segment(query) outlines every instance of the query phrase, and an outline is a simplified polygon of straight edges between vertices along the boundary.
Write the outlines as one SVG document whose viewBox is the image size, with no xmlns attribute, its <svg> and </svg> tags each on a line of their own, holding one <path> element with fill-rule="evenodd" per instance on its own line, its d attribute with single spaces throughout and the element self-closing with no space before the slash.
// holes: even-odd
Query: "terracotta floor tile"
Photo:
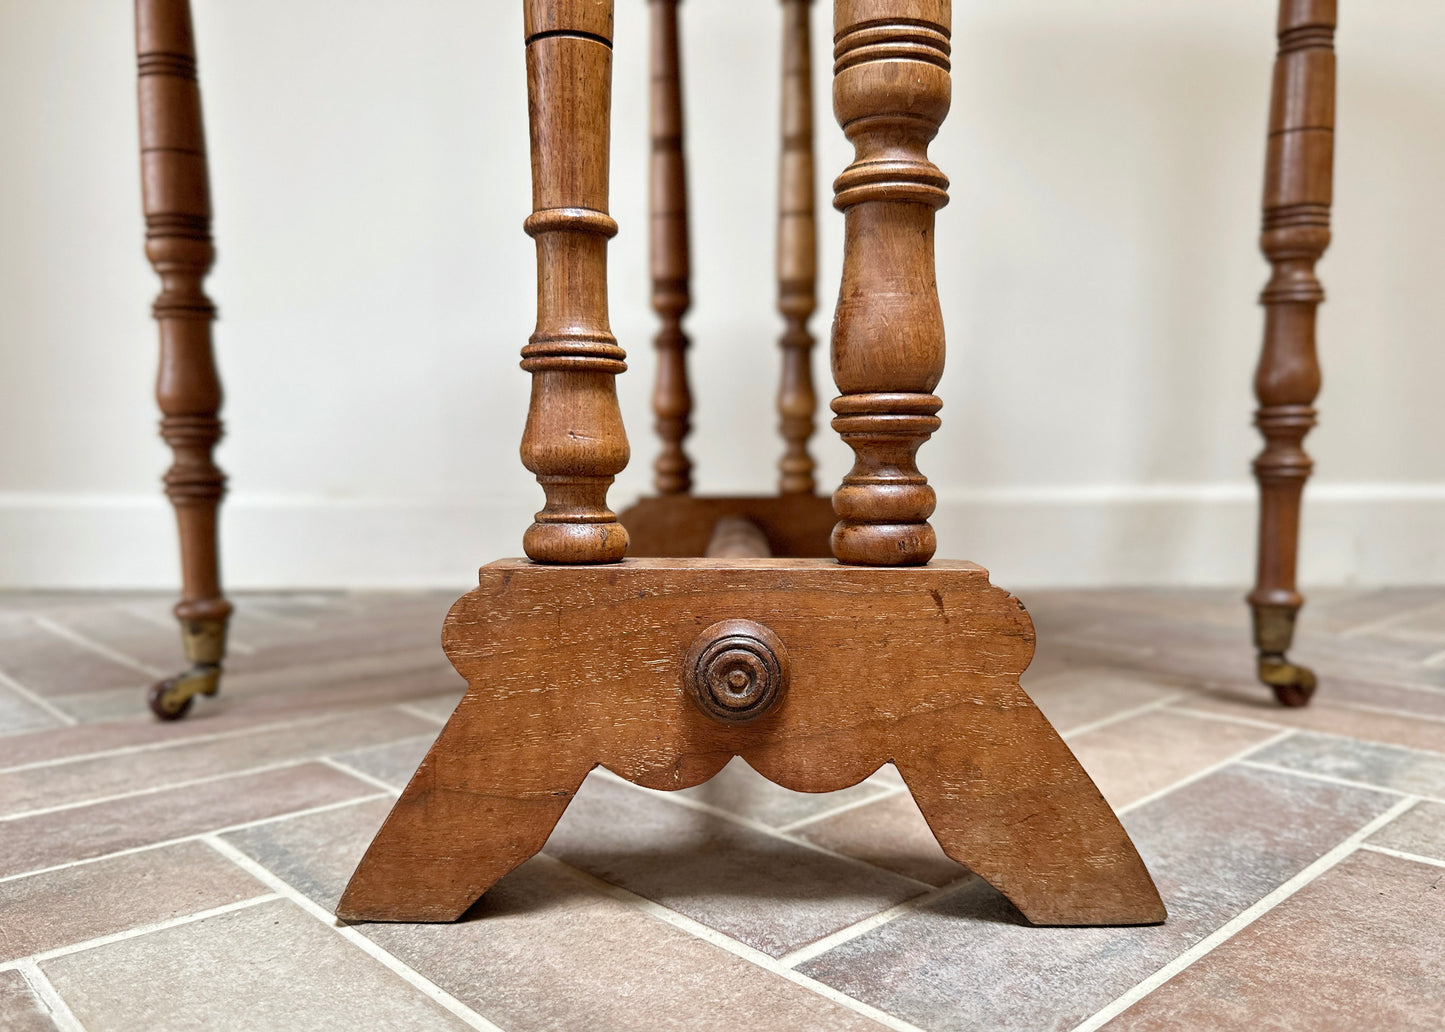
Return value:
<svg viewBox="0 0 1445 1032">
<path fill-rule="evenodd" d="M 115 651 L 137 662 L 172 672 L 179 671 L 186 665 L 179 625 L 172 615 L 169 620 L 170 627 L 160 624 L 119 606 L 85 606 L 53 613 L 49 619 L 84 638 Z"/>
<path fill-rule="evenodd" d="M 14 970 L 0 971 L 0 1027 L 7 1032 L 57 1032 L 58 1028 L 45 1004 L 36 994 L 20 972 Z"/>
<path fill-rule="evenodd" d="M 152 680 L 147 674 L 110 660 L 46 630 L 26 617 L 4 616 L 0 618 L 0 670 L 31 691 L 44 697 L 111 688 L 144 688 Z"/>
<path fill-rule="evenodd" d="M 383 965 L 286 900 L 265 903 L 45 961 L 40 966 L 88 1032 L 168 1032 L 174 1030 L 218 1032 L 284 1029 L 288 1032 L 334 1032 L 338 1029 L 393 1029 L 411 1032 L 460 1032 L 469 1026 Z"/>
<path fill-rule="evenodd" d="M 779 827 L 840 806 L 886 794 L 889 789 L 872 780 L 839 791 L 824 793 L 798 793 L 779 787 L 756 772 L 744 760 L 735 757 L 723 770 L 702 785 L 680 791 L 677 795 L 749 818 L 772 827 Z"/>
<path fill-rule="evenodd" d="M 1445 755 L 1404 748 L 1318 735 L 1297 734 L 1253 755 L 1249 759 L 1305 772 L 1325 775 L 1415 794 L 1445 797 Z"/>
<path fill-rule="evenodd" d="M 203 783 L 0 822 L 0 876 L 30 871 L 299 810 L 374 794 L 375 787 L 321 764 L 308 763 L 262 773 L 238 775 Z"/>
<path fill-rule="evenodd" d="M 393 806 L 393 799 L 387 798 L 296 817 L 272 821 L 226 834 L 223 838 L 324 908 L 332 912 L 360 859 Z"/>
<path fill-rule="evenodd" d="M 1179 705 L 1210 713 L 1268 722 L 1283 728 L 1317 731 L 1371 741 L 1445 753 L 1445 721 L 1361 710 L 1331 704 L 1327 693 L 1321 692 L 1307 707 L 1290 709 L 1279 707 L 1262 688 L 1259 692 L 1243 688 L 1218 687 L 1198 694 Z"/>
<path fill-rule="evenodd" d="M 1428 801 L 1423 801 L 1375 833 L 1368 841 L 1375 844 L 1445 861 L 1445 804 Z"/>
<path fill-rule="evenodd" d="M 1258 770 L 1231 766 L 1130 813 L 1124 821 L 1154 875 L 1171 914 L 1165 926 L 1129 929 L 1029 927 L 1003 897 L 981 882 L 873 930 L 799 966 L 800 971 L 933 1032 L 979 1028 L 1033 1032 L 1069 1029 L 1295 874 L 1388 807 L 1393 798 L 1377 792 L 1346 788 Z"/>
<path fill-rule="evenodd" d="M 459 925 L 360 925 L 366 935 L 508 1032 L 711 1030 L 731 1032 L 880 1032 L 882 1025 L 618 901 L 599 895 L 544 860 L 533 860 L 506 876 Z"/>
<path fill-rule="evenodd" d="M 0 961 L 10 960 L 266 894 L 271 891 L 201 842 L 185 842 L 0 883 Z"/>
<path fill-rule="evenodd" d="M 355 706 L 373 702 L 393 703 L 432 696 L 462 684 L 460 678 L 445 660 L 428 650 L 424 652 L 386 653 L 328 661 L 308 667 L 287 667 L 251 673 L 222 675 L 221 694 L 214 699 L 200 699 L 188 721 L 204 715 L 202 711 L 267 710 L 277 714 L 292 711 L 313 711 L 319 707 Z M 138 718 L 150 719 L 143 691 L 130 688 L 60 696 L 52 699 L 56 707 L 83 722 L 113 721 Z"/>
<path fill-rule="evenodd" d="M 1372 590 L 1333 599 L 1320 599 L 1316 593 L 1310 592 L 1300 618 L 1300 622 L 1324 632 L 1346 633 L 1401 618 L 1445 600 L 1445 591 L 1437 587 L 1403 587 Z"/>
<path fill-rule="evenodd" d="M 938 887 L 967 876 L 969 872 L 944 854 L 910 794 L 902 792 L 803 826 L 792 833 L 828 849 L 858 858 L 877 866 Z"/>
<path fill-rule="evenodd" d="M 1117 671 L 1092 667 L 1077 667 L 1062 671 L 1028 685 L 1027 693 L 1058 731 L 1064 734 L 1091 723 L 1178 694 L 1179 689 L 1165 682 L 1121 674 Z"/>
<path fill-rule="evenodd" d="M 598 877 L 653 900 L 767 953 L 779 955 L 925 891 L 924 887 L 890 873 L 812 850 L 593 775 L 581 789 L 546 845 L 546 852 Z"/>
<path fill-rule="evenodd" d="M 59 719 L 29 701 L 0 683 L 0 737 L 8 736 L 58 726 L 62 723 Z M 0 762 L 3 762 L 6 746 L 10 743 L 0 744 Z"/>
<path fill-rule="evenodd" d="M 408 783 L 441 730 L 437 725 L 418 719 L 418 723 L 422 725 L 423 734 L 385 745 L 341 753 L 333 757 L 339 762 L 385 782 L 400 790 Z"/>
<path fill-rule="evenodd" d="M 1352 855 L 1219 946 L 1105 1026 L 1113 1032 L 1172 1032 L 1177 1029 L 1266 1028 L 1283 1032 L 1353 1032 L 1366 1029 L 1436 1032 L 1445 1024 L 1445 870 L 1369 852 Z"/>
<path fill-rule="evenodd" d="M 1110 804 L 1117 809 L 1267 740 L 1277 732 L 1268 729 L 1201 719 L 1157 710 L 1117 722 L 1070 738 L 1068 744 Z"/>
<path fill-rule="evenodd" d="M 393 741 L 402 737 L 436 730 L 429 722 L 389 708 L 338 714 L 335 718 L 283 728 L 267 729 L 218 740 L 176 744 L 131 754 L 122 758 L 100 757 L 0 774 L 0 816 L 73 803 L 179 782 L 323 756 L 331 752 Z"/>
<path fill-rule="evenodd" d="M 458 687 L 454 690 L 441 693 L 430 697 L 418 699 L 410 703 L 413 708 L 435 717 L 439 722 L 444 722 L 450 718 L 465 693 L 465 684 L 458 675 L 456 680 Z"/>
</svg>

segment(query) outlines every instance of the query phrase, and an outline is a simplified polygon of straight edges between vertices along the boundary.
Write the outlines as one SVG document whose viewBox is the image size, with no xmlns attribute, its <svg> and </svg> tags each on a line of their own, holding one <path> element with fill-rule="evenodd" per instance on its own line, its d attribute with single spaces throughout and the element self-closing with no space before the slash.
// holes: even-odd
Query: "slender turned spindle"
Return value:
<svg viewBox="0 0 1445 1032">
<path fill-rule="evenodd" d="M 773 555 L 766 535 L 756 523 L 744 517 L 726 516 L 719 519 L 715 525 L 705 552 L 706 558 L 769 558 Z"/>
<path fill-rule="evenodd" d="M 1278 24 L 1279 52 L 1274 66 L 1263 205 L 1262 249 L 1274 268 L 1260 299 L 1266 311 L 1264 341 L 1254 385 L 1260 405 L 1255 418 L 1266 444 L 1253 466 L 1261 497 L 1257 581 L 1248 599 L 1252 608 L 1260 677 L 1285 705 L 1304 705 L 1316 687 L 1313 672 L 1286 660 L 1302 598 L 1296 588 L 1296 563 L 1302 490 L 1313 466 L 1301 443 L 1316 421 L 1313 406 L 1321 381 L 1315 341 L 1316 309 L 1325 296 L 1313 269 L 1330 242 L 1335 78 L 1334 36 L 1336 0 L 1281 0 Z"/>
<path fill-rule="evenodd" d="M 816 307 L 816 251 L 817 247 L 810 17 L 812 0 L 782 0 L 784 22 L 778 239 L 777 244 L 778 308 L 786 323 L 781 340 L 783 363 L 778 399 L 781 433 L 786 446 L 779 464 L 779 494 L 814 494 L 814 464 L 806 445 L 813 432 L 817 401 L 812 378 L 811 355 L 814 342 L 806 324 Z"/>
<path fill-rule="evenodd" d="M 614 562 L 624 557 L 629 538 L 607 505 L 607 489 L 628 461 L 629 451 L 616 393 L 615 376 L 625 370 L 625 354 L 610 331 L 607 300 L 607 242 L 618 228 L 608 213 L 609 145 L 613 11 L 612 0 L 524 0 L 534 208 L 524 227 L 537 243 L 537 328 L 523 351 L 522 368 L 532 374 L 530 406 L 521 448 L 522 460 L 544 489 L 547 503 L 523 538 L 525 553 L 536 562 L 572 564 Z"/>
<path fill-rule="evenodd" d="M 651 0 L 651 70 L 650 255 L 652 282 L 652 306 L 662 322 L 655 338 L 657 362 L 653 404 L 661 450 L 654 466 L 654 486 L 659 495 L 684 494 L 690 490 L 692 464 L 682 446 L 689 432 L 692 401 L 686 366 L 686 351 L 690 343 L 680 324 L 690 305 L 690 271 L 684 133 L 677 0 Z"/>
<path fill-rule="evenodd" d="M 846 214 L 844 265 L 832 336 L 832 372 L 841 396 L 833 401 L 833 427 L 855 452 L 856 461 L 832 500 L 840 520 L 832 534 L 833 553 L 841 562 L 860 565 L 922 565 L 934 555 L 937 539 L 927 519 L 935 507 L 935 493 L 916 466 L 916 451 L 939 426 L 940 399 L 933 394 L 944 366 L 944 331 L 934 271 L 934 212 L 947 203 L 947 180 L 926 153 L 950 105 L 949 51 L 950 7 L 948 0 L 835 0 L 834 111 L 855 150 L 855 160 L 835 181 L 835 206 Z"/>
<path fill-rule="evenodd" d="M 217 688 L 231 606 L 221 593 L 217 538 L 217 511 L 225 490 L 225 476 L 212 459 L 213 448 L 222 436 L 222 391 L 213 356 L 210 328 L 216 311 L 202 287 L 214 260 L 207 164 L 191 17 L 187 0 L 136 0 L 139 117 L 143 202 L 146 225 L 146 253 L 163 284 L 152 310 L 159 325 L 160 353 L 157 398 L 162 412 L 161 433 L 175 459 L 163 480 L 176 514 L 180 541 L 183 590 L 176 612 L 191 670 L 152 689 L 151 706 L 161 717 L 181 717 L 197 692 L 213 693 Z"/>
</svg>

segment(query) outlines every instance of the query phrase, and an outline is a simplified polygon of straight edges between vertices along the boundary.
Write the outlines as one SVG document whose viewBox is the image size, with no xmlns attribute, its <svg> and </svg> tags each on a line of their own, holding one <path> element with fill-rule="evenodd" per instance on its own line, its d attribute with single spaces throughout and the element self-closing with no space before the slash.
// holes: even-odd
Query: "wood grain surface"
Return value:
<svg viewBox="0 0 1445 1032">
<path fill-rule="evenodd" d="M 855 785 L 890 760 L 896 764 L 946 852 L 994 885 L 1037 924 L 1128 924 L 1161 922 L 1165 912 L 1147 872 L 1107 803 L 1017 681 L 1033 653 L 1033 627 L 1023 607 L 970 562 L 939 562 L 923 568 L 842 567 L 830 560 L 657 560 L 588 568 L 551 567 L 507 559 L 482 568 L 479 587 L 457 602 L 444 625 L 444 648 L 470 688 L 368 850 L 337 909 L 343 920 L 454 920 L 502 875 L 539 850 L 586 775 L 599 764 L 642 786 L 676 790 L 706 781 L 737 754 L 779 786 L 818 793 Z M 775 705 L 747 724 L 727 725 L 705 715 L 688 694 L 684 664 L 701 631 L 723 621 L 754 620 L 781 640 L 792 672 Z"/>
</svg>

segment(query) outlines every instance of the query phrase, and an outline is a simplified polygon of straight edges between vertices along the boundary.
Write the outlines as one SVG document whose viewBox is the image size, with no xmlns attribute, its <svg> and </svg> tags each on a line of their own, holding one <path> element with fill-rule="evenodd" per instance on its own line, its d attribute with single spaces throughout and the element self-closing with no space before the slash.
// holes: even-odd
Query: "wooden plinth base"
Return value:
<svg viewBox="0 0 1445 1032">
<path fill-rule="evenodd" d="M 831 558 L 830 534 L 838 519 L 828 496 L 794 495 L 755 497 L 715 497 L 684 495 L 645 497 L 619 515 L 619 520 L 628 531 L 630 557 L 694 557 L 704 555 L 718 520 L 730 517 L 748 519 L 762 530 L 773 556 L 799 558 Z"/>
<path fill-rule="evenodd" d="M 471 686 L 363 858 L 337 909 L 344 920 L 447 921 L 456 919 L 503 875 L 539 851 L 588 772 L 599 764 L 646 788 L 679 789 L 705 782 L 736 755 L 782 787 L 814 793 L 849 787 L 894 761 L 944 850 L 1006 895 L 1032 923 L 1047 925 L 1149 924 L 1163 921 L 1166 913 L 1152 880 L 1118 820 L 1062 740 L 1018 684 L 1035 648 L 1032 623 L 1018 600 L 990 584 L 985 570 L 971 563 L 942 561 L 916 568 L 864 568 L 808 559 L 643 559 L 596 567 L 555 567 L 507 559 L 482 568 L 479 587 L 455 603 L 444 626 L 443 647 Z M 775 683 L 770 705 L 751 719 L 719 719 L 693 698 L 699 671 L 714 656 L 725 685 L 729 658 Z M 759 625 L 760 660 L 734 648 L 741 628 Z M 717 629 L 723 644 L 710 650 L 705 639 Z"/>
</svg>

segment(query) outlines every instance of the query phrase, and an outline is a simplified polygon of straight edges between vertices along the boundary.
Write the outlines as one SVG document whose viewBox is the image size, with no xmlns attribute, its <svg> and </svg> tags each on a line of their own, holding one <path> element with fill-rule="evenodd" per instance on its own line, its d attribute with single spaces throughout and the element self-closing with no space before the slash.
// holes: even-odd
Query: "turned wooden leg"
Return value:
<svg viewBox="0 0 1445 1032">
<path fill-rule="evenodd" d="M 839 204 L 848 214 L 851 249 L 833 354 L 841 391 L 837 424 L 860 458 L 842 491 L 834 549 L 846 560 L 771 558 L 765 529 L 737 518 L 717 524 L 711 559 L 631 559 L 604 566 L 611 537 L 583 538 L 604 516 L 609 467 L 597 457 L 622 437 L 599 441 L 587 415 L 615 409 L 610 366 L 588 394 L 577 381 L 534 385 L 529 446 L 558 448 L 558 430 L 576 426 L 569 496 L 565 541 L 592 566 L 503 559 L 481 568 L 478 587 L 454 604 L 443 630 L 443 646 L 469 689 L 358 866 L 336 910 L 346 920 L 449 920 L 460 916 L 493 882 L 540 849 L 587 772 L 599 764 L 644 788 L 677 790 L 710 779 L 736 754 L 783 788 L 820 793 L 857 784 L 887 762 L 896 763 L 946 852 L 994 883 L 1032 921 L 1043 924 L 1145 924 L 1164 920 L 1164 906 L 1136 850 L 1088 776 L 1018 683 L 1034 652 L 1033 626 L 1024 608 L 971 562 L 932 562 L 931 495 L 911 456 L 934 426 L 943 343 L 929 245 L 943 183 L 922 152 L 947 107 L 948 0 L 838 0 L 839 114 L 860 156 L 839 181 Z M 549 174 L 565 162 L 568 184 L 585 183 L 604 118 L 611 3 L 536 0 L 527 6 L 538 217 L 558 204 L 571 215 L 547 214 L 552 243 L 599 240 L 567 282 L 602 275 L 602 238 L 568 227 L 600 223 L 606 191 L 549 194 Z M 553 298 L 544 288 L 535 347 L 556 310 L 568 314 L 559 327 L 587 326 L 589 342 L 606 329 L 598 295 L 576 292 Z M 569 419 L 542 428 L 538 413 L 554 402 Z M 597 361 L 570 341 L 567 355 Z"/>
<path fill-rule="evenodd" d="M 1267 311 L 1263 347 L 1254 383 L 1260 405 L 1255 418 L 1266 444 L 1253 466 L 1261 490 L 1257 582 L 1248 599 L 1252 609 L 1259 675 L 1285 706 L 1305 705 L 1316 687 L 1313 672 L 1286 659 L 1302 598 L 1295 583 L 1302 490 L 1313 466 L 1301 443 L 1315 423 L 1314 401 L 1321 383 L 1315 343 L 1316 308 L 1325 296 L 1313 269 L 1330 242 L 1335 74 L 1333 35 L 1336 19 L 1336 0 L 1281 0 L 1278 27 L 1279 48 L 1274 70 L 1264 194 L 1261 245 L 1274 271 L 1260 298 Z"/>
<path fill-rule="evenodd" d="M 840 520 L 831 536 L 834 554 L 843 563 L 867 565 L 915 565 L 927 563 L 937 547 L 929 522 L 936 496 L 916 465 L 916 451 L 939 426 L 940 399 L 932 393 L 943 373 L 944 331 L 934 270 L 934 215 L 947 201 L 947 179 L 928 158 L 927 149 L 950 105 L 949 42 L 950 4 L 945 0 L 835 0 L 835 47 L 834 110 L 855 151 L 855 161 L 835 180 L 835 207 L 845 213 L 844 265 L 832 336 L 832 372 L 841 396 L 833 400 L 834 428 L 855 453 L 855 464 L 832 499 Z"/>
<path fill-rule="evenodd" d="M 687 338 L 680 324 L 690 305 L 690 271 L 685 152 L 677 0 L 651 0 L 651 156 L 649 185 L 651 206 L 650 258 L 652 281 L 652 307 L 662 321 L 655 339 L 657 362 L 653 400 L 655 427 L 662 446 L 654 467 L 654 487 L 659 495 L 686 494 L 692 486 L 691 463 L 682 446 L 689 432 L 692 403 L 686 364 Z"/>
<path fill-rule="evenodd" d="M 629 459 L 629 449 L 616 394 L 615 376 L 625 370 L 625 354 L 610 330 L 607 299 L 607 242 L 618 229 L 608 210 L 613 4 L 608 0 L 524 0 L 532 159 L 534 211 L 524 225 L 537 247 L 537 327 L 522 353 L 522 368 L 532 374 L 531 401 L 521 449 L 524 466 L 535 474 L 546 495 L 546 505 L 522 539 L 526 554 L 535 561 L 554 563 L 602 563 L 619 561 L 627 551 L 628 535 L 607 506 L 607 490 Z"/>
<path fill-rule="evenodd" d="M 783 363 L 777 402 L 785 451 L 779 463 L 779 493 L 812 495 L 815 491 L 814 462 L 806 447 L 813 432 L 816 401 L 810 360 L 814 342 L 807 323 L 816 307 L 816 218 L 810 17 L 812 0 L 782 0 L 784 24 L 777 258 L 778 308 L 786 323 L 780 343 Z"/>
<path fill-rule="evenodd" d="M 214 362 L 210 329 L 216 312 L 202 285 L 214 259 L 208 177 L 193 35 L 188 0 L 136 0 L 139 107 L 143 201 L 146 224 L 146 254 L 161 279 L 162 289 L 152 308 L 160 329 L 160 361 L 157 396 L 162 413 L 161 432 L 175 458 L 163 481 L 177 515 L 183 581 L 182 600 L 175 608 L 190 669 L 151 688 L 149 697 L 152 710 L 163 719 L 177 719 L 189 709 L 195 694 L 214 694 L 218 689 L 231 605 L 221 594 L 216 519 L 226 480 L 211 455 L 221 435 L 222 390 Z"/>
</svg>

